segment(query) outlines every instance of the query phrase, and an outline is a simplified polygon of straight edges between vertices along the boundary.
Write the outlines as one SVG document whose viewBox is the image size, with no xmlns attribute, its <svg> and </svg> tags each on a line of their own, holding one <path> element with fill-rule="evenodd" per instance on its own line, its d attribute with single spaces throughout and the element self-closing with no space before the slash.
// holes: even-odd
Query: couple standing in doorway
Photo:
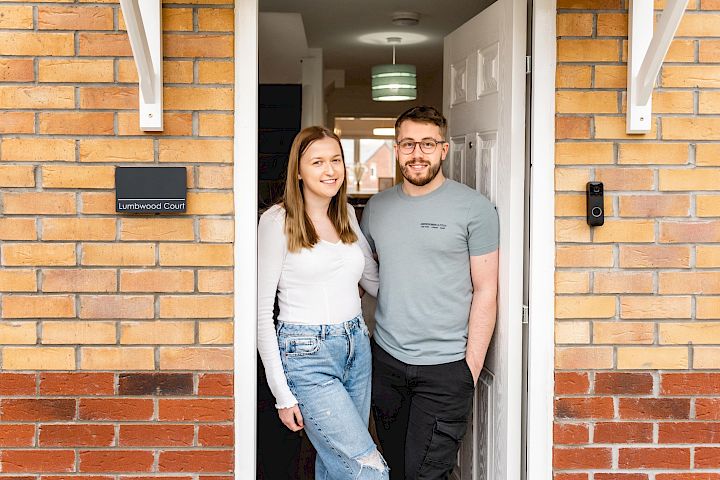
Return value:
<svg viewBox="0 0 720 480">
<path fill-rule="evenodd" d="M 258 232 L 258 262 L 259 282 L 258 347 L 281 421 L 292 431 L 303 429 L 317 451 L 316 480 L 365 479 L 446 479 L 451 473 L 472 406 L 473 390 L 482 368 L 495 323 L 498 261 L 498 216 L 492 204 L 476 191 L 444 177 L 441 167 L 448 152 L 447 121 L 434 107 L 413 107 L 397 118 L 395 154 L 404 178 L 403 182 L 374 196 L 365 207 L 360 225 L 347 201 L 344 157 L 338 137 L 323 127 L 308 127 L 298 134 L 291 148 L 284 199 L 261 216 Z M 358 286 L 377 298 L 376 327 L 372 341 L 362 317 Z M 367 430 L 372 405 L 380 450 Z M 276 294 L 280 308 L 277 325 L 273 324 L 273 306 Z"/>
</svg>

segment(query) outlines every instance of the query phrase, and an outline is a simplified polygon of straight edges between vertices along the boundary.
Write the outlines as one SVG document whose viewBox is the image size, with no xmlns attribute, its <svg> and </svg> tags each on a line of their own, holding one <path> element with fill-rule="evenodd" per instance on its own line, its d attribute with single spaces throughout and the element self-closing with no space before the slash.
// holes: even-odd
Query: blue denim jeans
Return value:
<svg viewBox="0 0 720 480">
<path fill-rule="evenodd" d="M 358 317 L 337 325 L 301 325 L 278 321 L 277 332 L 280 355 L 290 389 L 298 401 L 305 425 L 305 431 L 317 452 L 315 480 L 359 479 L 364 480 L 388 480 L 388 469 L 368 431 L 370 404 L 371 372 L 372 367 L 368 331 L 362 317 Z"/>
</svg>

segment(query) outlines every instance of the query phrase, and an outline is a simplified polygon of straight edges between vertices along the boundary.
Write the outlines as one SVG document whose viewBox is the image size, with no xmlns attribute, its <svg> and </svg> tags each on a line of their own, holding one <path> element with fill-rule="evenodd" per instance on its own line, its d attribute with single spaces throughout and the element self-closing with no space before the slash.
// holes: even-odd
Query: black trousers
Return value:
<svg viewBox="0 0 720 480">
<path fill-rule="evenodd" d="M 468 418 L 471 411 L 474 383 L 469 367 L 464 359 L 450 363 L 434 365 L 410 365 L 397 360 L 372 342 L 373 365 L 372 406 L 378 436 L 384 456 L 390 468 L 390 480 L 439 480 L 448 478 L 455 465 L 459 443 L 466 431 Z"/>
</svg>

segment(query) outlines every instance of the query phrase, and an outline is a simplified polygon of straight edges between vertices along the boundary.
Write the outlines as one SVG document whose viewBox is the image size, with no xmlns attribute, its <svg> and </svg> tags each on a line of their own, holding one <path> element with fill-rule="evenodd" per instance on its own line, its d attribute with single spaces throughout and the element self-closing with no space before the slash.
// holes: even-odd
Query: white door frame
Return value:
<svg viewBox="0 0 720 480">
<path fill-rule="evenodd" d="M 554 373 L 553 353 L 554 309 L 554 154 L 555 40 L 556 0 L 534 0 L 533 17 L 533 77 L 531 150 L 532 154 L 530 216 L 530 291 L 528 428 L 527 479 L 552 479 L 552 437 Z M 235 0 L 235 105 L 234 128 L 234 196 L 235 217 L 234 276 L 234 338 L 235 478 L 244 480 L 256 478 L 256 346 L 257 324 L 257 211 L 258 51 L 258 0 Z"/>
<path fill-rule="evenodd" d="M 257 223 L 258 167 L 258 0 L 235 0 L 234 77 L 234 101 L 235 105 L 234 126 L 234 161 L 233 176 L 234 198 L 234 293 L 234 411 L 235 415 L 234 434 L 234 477 L 239 480 L 256 479 L 257 371 Z"/>
<path fill-rule="evenodd" d="M 555 267 L 554 207 L 555 201 L 554 178 L 556 37 L 556 0 L 533 0 L 532 29 L 532 78 L 530 151 L 532 162 L 530 184 L 531 191 L 530 206 L 529 319 L 527 423 L 527 480 L 551 480 L 552 476 L 554 368 L 554 331 Z"/>
</svg>

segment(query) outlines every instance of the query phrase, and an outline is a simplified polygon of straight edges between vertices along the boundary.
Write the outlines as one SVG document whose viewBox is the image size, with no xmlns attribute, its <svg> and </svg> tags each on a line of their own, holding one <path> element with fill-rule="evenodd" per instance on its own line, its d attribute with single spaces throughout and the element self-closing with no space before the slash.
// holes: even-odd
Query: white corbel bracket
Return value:
<svg viewBox="0 0 720 480">
<path fill-rule="evenodd" d="M 653 35 L 654 13 L 654 0 L 630 0 L 629 15 L 628 75 L 627 98 L 627 125 L 626 132 L 630 134 L 636 133 L 640 134 L 651 131 L 652 103 L 652 94 L 656 79 L 687 5 L 688 0 L 667 0 L 666 5 Z"/>
<path fill-rule="evenodd" d="M 120 0 L 122 10 L 139 78 L 139 119 L 140 129 L 144 131 L 163 131 L 163 77 L 162 62 L 163 58 L 162 47 L 162 9 L 161 0 Z"/>
</svg>

